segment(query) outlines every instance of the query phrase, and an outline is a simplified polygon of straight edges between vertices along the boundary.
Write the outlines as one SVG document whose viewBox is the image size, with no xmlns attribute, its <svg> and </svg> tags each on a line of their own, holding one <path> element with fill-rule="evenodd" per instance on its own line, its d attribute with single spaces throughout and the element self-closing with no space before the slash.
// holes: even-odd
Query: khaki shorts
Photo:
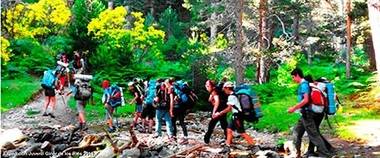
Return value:
<svg viewBox="0 0 380 158">
<path fill-rule="evenodd" d="M 77 111 L 80 112 L 84 112 L 84 109 L 87 102 L 86 101 L 78 100 L 76 102 Z"/>
</svg>

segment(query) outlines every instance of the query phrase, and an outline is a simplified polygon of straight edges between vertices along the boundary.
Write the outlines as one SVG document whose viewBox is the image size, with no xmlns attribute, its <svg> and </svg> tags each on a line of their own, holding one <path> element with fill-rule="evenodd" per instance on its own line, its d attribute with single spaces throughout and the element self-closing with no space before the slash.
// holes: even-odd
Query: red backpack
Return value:
<svg viewBox="0 0 380 158">
<path fill-rule="evenodd" d="M 314 82 L 316 83 L 311 83 L 309 84 L 310 88 L 310 99 L 311 99 L 310 103 L 319 106 L 327 106 L 327 99 L 325 91 L 326 85 L 324 83 L 318 82 Z"/>
</svg>

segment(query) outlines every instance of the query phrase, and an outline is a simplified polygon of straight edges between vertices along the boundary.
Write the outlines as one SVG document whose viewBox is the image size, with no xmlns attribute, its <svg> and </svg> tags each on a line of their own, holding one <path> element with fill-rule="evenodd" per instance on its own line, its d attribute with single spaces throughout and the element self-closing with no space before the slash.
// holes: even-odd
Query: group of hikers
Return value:
<svg viewBox="0 0 380 158">
<path fill-rule="evenodd" d="M 172 78 L 166 78 L 164 79 L 148 79 L 144 80 L 138 79 L 129 82 L 127 86 L 129 91 L 134 98 L 128 104 L 135 104 L 135 111 L 133 120 L 131 127 L 135 129 L 138 126 L 142 126 L 143 132 L 152 133 L 154 138 L 162 138 L 162 124 L 165 123 L 166 127 L 166 131 L 169 141 L 173 142 L 177 142 L 177 120 L 183 131 L 183 136 L 179 143 L 184 144 L 188 143 L 188 134 L 185 119 L 188 110 L 192 108 L 198 99 L 198 97 L 186 82 Z M 208 129 L 204 135 L 204 143 L 209 144 L 213 132 L 219 121 L 219 123 L 224 132 L 225 148 L 228 152 L 233 142 L 233 132 L 236 131 L 241 137 L 245 139 L 252 150 L 257 150 L 258 146 L 253 138 L 245 132 L 244 122 L 257 122 L 262 115 L 258 98 L 249 86 L 245 85 L 236 85 L 232 82 L 224 79 L 219 82 L 212 80 L 205 81 L 205 88 L 209 93 L 208 101 L 212 108 Z M 290 73 L 293 79 L 299 86 L 297 91 L 298 103 L 288 109 L 289 114 L 298 111 L 301 115 L 293 131 L 297 157 L 307 157 L 311 156 L 332 157 L 335 151 L 329 142 L 320 133 L 319 127 L 329 107 L 327 106 L 329 98 L 323 100 L 323 106 L 315 104 L 314 81 L 308 77 L 304 77 L 302 72 L 298 67 Z M 79 53 L 75 53 L 73 62 L 69 63 L 65 54 L 61 54 L 56 70 L 46 70 L 42 82 L 46 97 L 43 116 L 49 116 L 54 117 L 54 111 L 56 102 L 55 95 L 56 90 L 59 94 L 67 96 L 73 94 L 76 101 L 78 114 L 79 128 L 86 130 L 86 125 L 84 107 L 89 101 L 93 101 L 92 93 L 94 92 L 89 82 L 93 77 L 83 74 L 86 68 L 84 62 Z M 113 116 L 118 107 L 125 104 L 123 90 L 120 86 L 113 84 L 108 80 L 103 80 L 102 84 L 103 92 L 102 102 L 105 108 L 106 116 L 106 123 L 108 127 L 108 132 L 114 132 L 117 128 L 114 122 Z M 70 66 L 68 65 L 72 65 L 75 74 L 73 78 L 74 84 L 70 85 L 70 92 L 64 94 L 62 89 L 65 84 L 69 84 L 70 80 L 63 80 Z M 306 154 L 301 153 L 301 141 L 306 130 L 310 143 Z M 48 106 L 52 106 L 52 112 L 47 113 Z"/>
</svg>

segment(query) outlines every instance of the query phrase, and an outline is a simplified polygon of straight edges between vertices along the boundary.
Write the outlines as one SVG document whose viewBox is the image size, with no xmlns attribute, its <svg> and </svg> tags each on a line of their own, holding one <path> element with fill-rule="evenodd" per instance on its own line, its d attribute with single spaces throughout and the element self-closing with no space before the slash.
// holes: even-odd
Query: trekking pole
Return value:
<svg viewBox="0 0 380 158">
<path fill-rule="evenodd" d="M 61 94 L 63 105 L 64 103 L 65 107 L 67 107 L 65 99 L 63 95 L 64 94 Z"/>
</svg>

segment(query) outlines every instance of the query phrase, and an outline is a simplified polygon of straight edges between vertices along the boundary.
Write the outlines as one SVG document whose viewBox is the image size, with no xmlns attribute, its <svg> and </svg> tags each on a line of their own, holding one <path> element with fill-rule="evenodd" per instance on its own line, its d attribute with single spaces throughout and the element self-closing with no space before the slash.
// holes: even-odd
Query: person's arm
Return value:
<svg viewBox="0 0 380 158">
<path fill-rule="evenodd" d="M 216 113 L 217 117 L 221 115 L 223 115 L 231 111 L 232 109 L 232 105 L 227 104 L 227 107 L 223 110 L 220 112 L 218 112 Z"/>
<path fill-rule="evenodd" d="M 219 95 L 212 95 L 212 96 L 214 100 L 214 102 L 212 114 L 212 118 L 216 118 L 218 116 L 216 115 L 217 111 L 218 107 L 219 107 L 220 103 Z"/>
<path fill-rule="evenodd" d="M 174 94 L 172 93 L 170 93 L 170 106 L 169 113 L 171 117 L 174 117 L 173 111 L 174 105 Z"/>
<path fill-rule="evenodd" d="M 135 97 L 133 99 L 129 104 L 133 104 L 133 102 L 134 102 L 138 99 L 139 95 L 138 97 L 138 92 L 134 92 Z"/>
<path fill-rule="evenodd" d="M 289 108 L 288 111 L 290 113 L 292 113 L 298 109 L 299 109 L 306 105 L 309 101 L 309 97 L 308 93 L 304 93 L 303 96 L 303 97 L 302 101 L 298 103 L 294 106 Z"/>
</svg>

